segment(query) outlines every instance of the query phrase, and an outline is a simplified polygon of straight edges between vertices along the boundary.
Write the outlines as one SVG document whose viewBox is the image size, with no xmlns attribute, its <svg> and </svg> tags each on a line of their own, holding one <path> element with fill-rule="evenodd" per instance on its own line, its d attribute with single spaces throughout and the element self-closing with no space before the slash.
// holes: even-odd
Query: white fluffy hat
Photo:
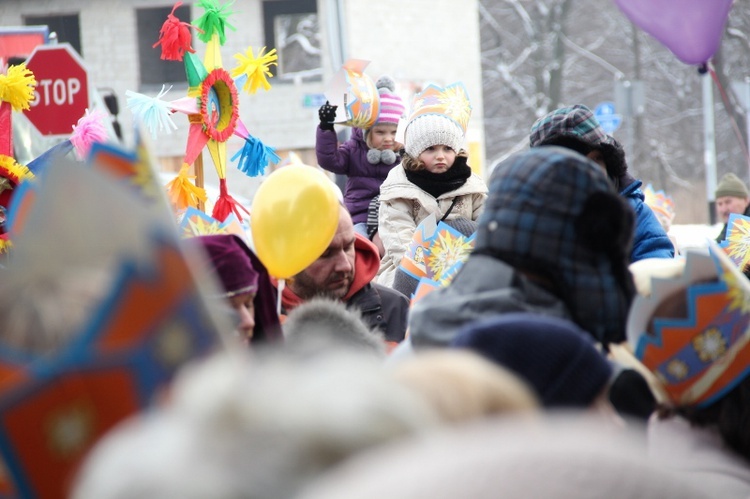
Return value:
<svg viewBox="0 0 750 499">
<path fill-rule="evenodd" d="M 412 109 L 405 132 L 405 147 L 407 154 L 415 158 L 419 156 L 425 149 L 437 145 L 446 145 L 458 152 L 463 146 L 466 131 L 471 113 L 471 106 L 465 86 L 460 81 L 445 87 L 441 87 L 431 84 L 413 98 Z"/>
<path fill-rule="evenodd" d="M 464 141 L 464 135 L 462 130 L 450 119 L 440 115 L 434 114 L 421 116 L 408 124 L 405 137 L 405 147 L 407 154 L 415 158 L 419 156 L 423 151 L 432 146 L 439 145 L 445 145 L 449 146 L 457 152 L 463 147 Z"/>
</svg>

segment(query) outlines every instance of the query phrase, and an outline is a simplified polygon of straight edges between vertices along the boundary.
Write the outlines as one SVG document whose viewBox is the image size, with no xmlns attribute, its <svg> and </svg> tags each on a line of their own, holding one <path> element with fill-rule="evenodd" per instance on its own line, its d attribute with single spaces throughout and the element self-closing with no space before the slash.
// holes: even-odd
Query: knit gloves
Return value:
<svg viewBox="0 0 750 499">
<path fill-rule="evenodd" d="M 333 122 L 335 119 L 337 107 L 338 106 L 332 105 L 331 106 L 327 100 L 324 105 L 320 107 L 318 112 L 319 116 L 320 124 L 320 128 L 324 130 L 334 130 Z"/>
</svg>

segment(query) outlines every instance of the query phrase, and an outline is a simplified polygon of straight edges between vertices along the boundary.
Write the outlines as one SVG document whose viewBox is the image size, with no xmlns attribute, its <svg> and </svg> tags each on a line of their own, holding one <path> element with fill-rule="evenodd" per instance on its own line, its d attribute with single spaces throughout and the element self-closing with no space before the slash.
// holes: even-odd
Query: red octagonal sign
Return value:
<svg viewBox="0 0 750 499">
<path fill-rule="evenodd" d="M 27 59 L 27 66 L 34 74 L 37 83 L 34 99 L 30 104 L 30 109 L 25 111 L 26 116 L 43 136 L 69 136 L 72 132 L 72 127 L 84 114 L 89 105 L 89 89 L 87 72 L 82 59 L 69 43 L 62 43 L 54 45 L 39 45 Z"/>
</svg>

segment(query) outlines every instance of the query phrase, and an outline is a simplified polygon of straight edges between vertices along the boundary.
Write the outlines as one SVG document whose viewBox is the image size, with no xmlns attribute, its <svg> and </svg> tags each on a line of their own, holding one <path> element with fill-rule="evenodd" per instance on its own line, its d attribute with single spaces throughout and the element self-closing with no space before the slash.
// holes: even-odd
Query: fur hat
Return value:
<svg viewBox="0 0 750 499">
<path fill-rule="evenodd" d="M 548 281 L 553 293 L 563 301 L 577 324 L 603 342 L 622 342 L 625 338 L 625 319 L 635 289 L 628 267 L 634 220 L 633 210 L 614 190 L 601 168 L 580 155 L 560 147 L 547 146 L 535 148 L 511 157 L 496 167 L 490 180 L 489 195 L 479 220 L 474 252 L 489 255 L 523 271 L 531 272 Z"/>
<path fill-rule="evenodd" d="M 732 196 L 730 197 L 745 198 L 749 198 L 750 194 L 746 185 L 738 176 L 733 173 L 726 173 L 721 179 L 715 192 L 715 197 L 717 198 Z"/>
<path fill-rule="evenodd" d="M 414 97 L 411 113 L 405 132 L 405 150 L 411 157 L 416 158 L 429 147 L 437 145 L 447 145 L 457 152 L 461 150 L 464 143 L 466 130 L 471 113 L 471 106 L 466 89 L 462 83 L 458 82 L 443 88 L 433 84 L 428 85 L 425 89 Z"/>
<path fill-rule="evenodd" d="M 544 406 L 549 407 L 588 407 L 604 389 L 610 378 L 612 370 L 606 358 L 598 351 L 589 335 L 573 323 L 563 319 L 527 313 L 508 313 L 488 320 L 472 323 L 462 329 L 453 341 L 451 346 L 469 348 L 516 373 L 534 387 Z"/>
<path fill-rule="evenodd" d="M 389 124 L 398 125 L 400 120 L 405 114 L 405 106 L 402 99 L 395 93 L 395 82 L 389 76 L 384 75 L 377 80 L 376 85 L 380 98 L 380 110 L 377 120 L 373 126 L 381 124 Z"/>
<path fill-rule="evenodd" d="M 370 329 L 363 321 L 361 314 L 357 309 L 347 309 L 343 302 L 320 298 L 315 298 L 300 305 L 290 312 L 283 326 L 286 341 L 285 345 L 287 349 L 301 354 L 312 355 L 316 353 L 327 352 L 336 348 L 350 349 L 364 353 L 369 353 L 381 357 L 385 356 L 386 350 L 384 337 L 380 331 Z"/>
</svg>

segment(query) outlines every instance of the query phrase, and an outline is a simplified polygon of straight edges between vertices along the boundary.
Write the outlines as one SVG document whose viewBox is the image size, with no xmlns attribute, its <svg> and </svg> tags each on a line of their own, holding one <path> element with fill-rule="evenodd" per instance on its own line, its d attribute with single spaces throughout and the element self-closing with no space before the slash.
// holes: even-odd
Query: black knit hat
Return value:
<svg viewBox="0 0 750 499">
<path fill-rule="evenodd" d="M 604 389 L 612 373 L 611 367 L 603 354 L 598 351 L 589 335 L 573 323 L 563 319 L 527 313 L 502 314 L 491 319 L 472 323 L 461 329 L 450 346 L 471 349 L 502 366 L 513 371 L 528 382 L 536 391 L 545 407 L 588 407 Z"/>
</svg>

